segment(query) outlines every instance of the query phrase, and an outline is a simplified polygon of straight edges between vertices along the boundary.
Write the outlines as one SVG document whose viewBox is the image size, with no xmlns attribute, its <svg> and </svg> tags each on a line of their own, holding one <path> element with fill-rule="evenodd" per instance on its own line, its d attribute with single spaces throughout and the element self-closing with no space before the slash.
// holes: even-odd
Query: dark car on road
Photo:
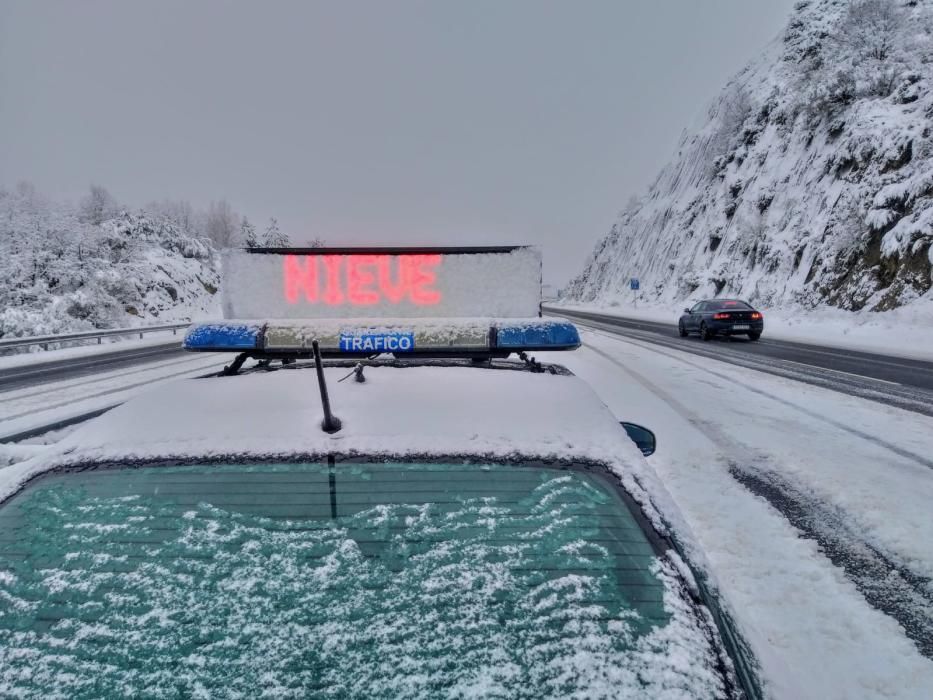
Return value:
<svg viewBox="0 0 933 700">
<path fill-rule="evenodd" d="M 685 337 L 692 333 L 696 333 L 704 340 L 709 340 L 716 336 L 746 335 L 751 341 L 759 340 L 763 330 L 763 315 L 746 302 L 734 299 L 712 299 L 700 301 L 691 308 L 687 308 L 679 320 L 678 329 L 681 337 Z"/>
</svg>

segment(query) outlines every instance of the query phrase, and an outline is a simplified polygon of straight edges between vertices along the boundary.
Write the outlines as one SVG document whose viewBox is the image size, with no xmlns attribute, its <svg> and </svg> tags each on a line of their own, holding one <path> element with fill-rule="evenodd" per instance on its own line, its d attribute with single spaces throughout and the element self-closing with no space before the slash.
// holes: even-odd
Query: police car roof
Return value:
<svg viewBox="0 0 933 700">
<path fill-rule="evenodd" d="M 276 456 L 303 453 L 354 452 L 376 454 L 452 454 L 519 453 L 539 457 L 578 457 L 597 448 L 628 453 L 627 437 L 613 416 L 585 383 L 574 376 L 460 366 L 366 367 L 364 383 L 337 381 L 349 373 L 346 367 L 327 366 L 325 374 L 333 410 L 343 423 L 342 431 L 330 436 L 319 429 L 323 416 L 315 371 L 309 366 L 237 376 L 194 379 L 168 383 L 103 415 L 65 440 L 73 458 L 158 458 L 171 456 L 199 458 L 214 455 Z"/>
<path fill-rule="evenodd" d="M 656 480 L 651 470 L 611 413 L 585 382 L 572 375 L 500 370 L 466 366 L 367 367 L 365 383 L 337 380 L 349 373 L 346 366 L 325 368 L 333 410 L 343 423 L 342 431 L 329 435 L 320 429 L 323 413 L 314 369 L 286 369 L 235 376 L 180 380 L 163 384 L 91 421 L 51 447 L 43 455 L 0 471 L 0 499 L 10 496 L 27 479 L 44 470 L 74 464 L 167 460 L 177 462 L 237 458 L 288 458 L 302 455 L 443 456 L 588 461 L 602 462 L 623 477 Z M 635 496 L 643 490 L 632 480 L 625 487 Z"/>
</svg>

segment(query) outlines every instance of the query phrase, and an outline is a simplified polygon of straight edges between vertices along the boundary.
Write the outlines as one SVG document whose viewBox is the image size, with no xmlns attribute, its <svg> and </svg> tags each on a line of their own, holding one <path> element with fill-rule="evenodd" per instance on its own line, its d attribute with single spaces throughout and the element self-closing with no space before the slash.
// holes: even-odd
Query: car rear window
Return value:
<svg viewBox="0 0 933 700">
<path fill-rule="evenodd" d="M 288 695 L 369 696 L 589 696 L 632 691 L 650 696 L 673 688 L 694 697 L 722 694 L 713 648 L 676 579 L 608 478 L 592 471 L 511 465 L 307 463 L 105 469 L 46 476 L 0 507 L 0 695 L 108 696 L 138 694 L 156 697 Z"/>
<path fill-rule="evenodd" d="M 727 310 L 731 309 L 740 310 L 750 310 L 753 308 L 743 301 L 733 300 L 719 300 L 710 302 L 708 308 L 711 310 Z"/>
</svg>

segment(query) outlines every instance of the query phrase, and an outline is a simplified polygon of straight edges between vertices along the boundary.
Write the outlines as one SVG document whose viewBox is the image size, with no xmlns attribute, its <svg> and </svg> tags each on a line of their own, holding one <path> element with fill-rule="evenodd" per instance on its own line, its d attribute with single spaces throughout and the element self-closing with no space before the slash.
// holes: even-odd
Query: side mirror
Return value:
<svg viewBox="0 0 933 700">
<path fill-rule="evenodd" d="M 650 430 L 642 426 L 624 421 L 620 423 L 627 433 L 629 437 L 636 445 L 645 457 L 652 455 L 656 451 L 657 443 L 655 434 Z"/>
<path fill-rule="evenodd" d="M 690 314 L 692 313 L 691 309 L 689 308 L 685 308 L 684 311 L 685 313 Z"/>
</svg>

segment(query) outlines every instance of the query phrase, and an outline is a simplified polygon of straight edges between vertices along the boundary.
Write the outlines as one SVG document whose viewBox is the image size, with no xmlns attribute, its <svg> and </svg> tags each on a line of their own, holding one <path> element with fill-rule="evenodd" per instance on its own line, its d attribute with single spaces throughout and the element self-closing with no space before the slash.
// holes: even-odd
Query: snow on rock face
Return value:
<svg viewBox="0 0 933 700">
<path fill-rule="evenodd" d="M 829 305 L 851 310 L 889 310 L 931 296 L 933 249 L 933 67 L 933 0 L 803 0 L 797 4 L 782 36 L 731 81 L 710 108 L 704 125 L 684 133 L 674 158 L 641 199 L 632 201 L 591 255 L 582 273 L 565 290 L 565 299 L 580 301 L 609 300 L 628 292 L 629 277 L 640 277 L 645 297 L 667 303 L 722 294 L 741 296 L 764 307 Z"/>
<path fill-rule="evenodd" d="M 124 212 L 97 225 L 83 221 L 71 207 L 49 203 L 26 186 L 12 192 L 0 191 L 0 337 L 9 337 L 63 333 L 100 328 L 149 325 L 216 314 L 219 299 L 215 296 L 219 285 L 217 253 L 209 241 L 189 235 L 167 221 L 153 219 L 141 212 L 132 214 Z"/>
</svg>

